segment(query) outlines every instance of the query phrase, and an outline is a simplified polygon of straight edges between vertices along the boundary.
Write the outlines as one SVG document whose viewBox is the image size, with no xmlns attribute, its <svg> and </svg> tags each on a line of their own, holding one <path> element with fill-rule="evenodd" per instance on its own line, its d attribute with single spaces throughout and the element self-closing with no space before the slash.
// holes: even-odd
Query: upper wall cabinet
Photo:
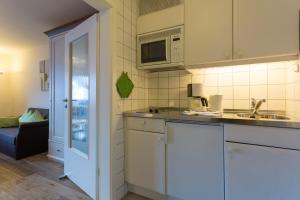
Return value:
<svg viewBox="0 0 300 200">
<path fill-rule="evenodd" d="M 236 59 L 253 58 L 271 56 L 275 56 L 287 54 L 297 54 L 299 51 L 299 20 L 300 0 L 233 0 L 234 4 L 233 10 L 234 12 L 234 31 L 233 35 L 234 41 L 234 58 Z"/>
<path fill-rule="evenodd" d="M 185 52 L 185 63 L 187 68 L 217 66 L 234 65 L 263 62 L 267 62 L 296 59 L 299 52 L 299 20 L 300 0 L 199 0 L 185 0 L 185 37 L 186 41 Z"/>
<path fill-rule="evenodd" d="M 185 38 L 186 44 L 185 49 L 185 59 L 186 65 L 196 65 L 201 63 L 205 63 L 228 60 L 232 60 L 232 0 L 185 0 Z"/>
</svg>

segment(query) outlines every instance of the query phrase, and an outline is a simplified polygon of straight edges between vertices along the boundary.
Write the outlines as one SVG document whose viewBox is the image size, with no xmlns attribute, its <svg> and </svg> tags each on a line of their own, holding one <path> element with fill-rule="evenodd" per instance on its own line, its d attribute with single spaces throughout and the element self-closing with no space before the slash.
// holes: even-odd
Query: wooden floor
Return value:
<svg viewBox="0 0 300 200">
<path fill-rule="evenodd" d="M 63 165 L 61 164 L 47 159 L 46 155 L 39 155 L 31 157 L 18 161 L 16 161 L 0 153 L 0 200 L 92 200 L 68 179 L 60 180 L 57 178 L 63 174 Z"/>
<path fill-rule="evenodd" d="M 132 193 L 128 193 L 127 196 L 122 200 L 150 200 L 150 199 L 140 196 L 136 195 Z"/>
<path fill-rule="evenodd" d="M 63 174 L 63 166 L 62 164 L 48 159 L 46 155 L 43 154 L 34 156 L 21 160 L 17 161 L 0 153 L 0 200 L 92 200 L 89 197 L 68 179 L 61 180 L 57 179 Z M 149 200 L 149 199 L 130 193 L 122 200 Z"/>
</svg>

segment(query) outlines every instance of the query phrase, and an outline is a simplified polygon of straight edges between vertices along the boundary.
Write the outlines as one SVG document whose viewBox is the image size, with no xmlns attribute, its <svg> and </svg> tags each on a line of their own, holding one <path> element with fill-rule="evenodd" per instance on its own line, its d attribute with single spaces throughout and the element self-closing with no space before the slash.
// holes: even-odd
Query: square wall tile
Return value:
<svg viewBox="0 0 300 200">
<path fill-rule="evenodd" d="M 272 69 L 270 70 L 269 68 L 268 75 L 268 84 L 285 84 L 286 82 L 286 69 L 282 69 L 281 68 L 277 69 Z"/>
<path fill-rule="evenodd" d="M 248 100 L 234 100 L 234 103 L 233 108 L 236 109 L 250 109 L 250 101 Z"/>
<path fill-rule="evenodd" d="M 157 99 L 158 99 L 158 89 L 148 89 L 148 98 L 152 100 Z"/>
<path fill-rule="evenodd" d="M 284 100 L 269 100 L 268 103 L 268 110 L 275 110 L 284 111 L 286 107 L 286 101 Z"/>
<path fill-rule="evenodd" d="M 264 85 L 268 84 L 268 74 L 267 70 L 258 70 L 256 71 L 250 71 L 250 85 Z"/>
<path fill-rule="evenodd" d="M 226 109 L 233 109 L 234 108 L 234 104 L 233 100 L 228 100 L 224 99 L 223 102 L 223 108 Z"/>
<path fill-rule="evenodd" d="M 159 77 L 158 81 L 159 79 L 158 86 L 160 88 L 164 88 L 165 89 L 169 88 L 169 81 L 168 77 Z"/>
<path fill-rule="evenodd" d="M 161 100 L 167 100 L 168 98 L 168 89 L 159 89 L 158 92 L 158 99 Z"/>
<path fill-rule="evenodd" d="M 161 107 L 168 107 L 169 105 L 169 101 L 167 100 L 158 100 L 158 106 Z"/>
<path fill-rule="evenodd" d="M 268 99 L 279 100 L 285 100 L 286 98 L 286 86 L 284 85 L 268 85 Z"/>
<path fill-rule="evenodd" d="M 295 95 L 295 99 L 296 101 L 300 101 L 300 82 L 297 82 L 295 85 L 294 91 Z M 299 106 L 300 108 L 300 104 L 298 104 Z"/>
<path fill-rule="evenodd" d="M 192 80 L 192 76 L 190 75 L 184 75 L 186 76 L 181 76 L 180 79 L 180 87 L 185 88 L 186 88 L 188 84 L 191 84 Z"/>
<path fill-rule="evenodd" d="M 266 85 L 257 85 L 253 86 L 250 86 L 250 98 L 261 99 L 267 99 L 268 97 L 268 86 Z"/>
<path fill-rule="evenodd" d="M 218 74 L 205 74 L 204 77 L 204 85 L 207 86 L 217 86 L 218 84 Z"/>
<path fill-rule="evenodd" d="M 158 105 L 158 100 L 150 100 L 149 98 L 148 103 L 149 107 L 157 107 Z"/>
<path fill-rule="evenodd" d="M 208 96 L 213 95 L 219 94 L 218 93 L 218 87 L 212 86 L 206 86 L 203 88 L 204 94 L 204 95 L 208 97 Z"/>
<path fill-rule="evenodd" d="M 238 99 L 243 100 L 241 99 L 247 100 L 245 99 L 250 99 L 250 90 L 249 86 L 234 86 L 234 99 Z"/>
<path fill-rule="evenodd" d="M 180 99 L 183 100 L 187 100 L 188 99 L 187 94 L 187 88 L 180 88 L 180 92 L 179 90 L 180 94 Z"/>
<path fill-rule="evenodd" d="M 179 101 L 180 97 L 180 89 L 179 88 L 175 88 L 173 89 L 169 89 L 169 99 L 176 100 L 174 99 L 178 99 Z"/>
<path fill-rule="evenodd" d="M 168 83 L 169 87 L 170 88 L 179 88 L 180 84 L 180 81 L 179 76 L 172 76 L 174 77 L 169 77 L 169 85 Z"/>
<path fill-rule="evenodd" d="M 196 75 L 192 76 L 192 81 L 193 85 L 195 83 L 203 83 L 204 79 L 204 75 Z"/>
<path fill-rule="evenodd" d="M 227 86 L 223 87 L 219 87 L 218 95 L 219 94 L 220 94 L 224 95 L 224 99 L 231 99 L 232 101 L 233 97 L 233 87 L 231 86 Z"/>
<path fill-rule="evenodd" d="M 233 74 L 231 73 L 220 73 L 222 74 L 218 74 L 218 86 L 232 86 L 233 84 Z"/>
<path fill-rule="evenodd" d="M 159 88 L 158 87 L 158 78 L 149 78 L 148 81 L 148 88 L 155 89 Z"/>
<path fill-rule="evenodd" d="M 249 72 L 237 72 L 233 74 L 233 85 L 249 85 L 249 76 L 250 76 Z"/>
<path fill-rule="evenodd" d="M 177 108 L 180 107 L 180 101 L 178 100 L 170 99 L 169 102 L 169 107 Z"/>
</svg>

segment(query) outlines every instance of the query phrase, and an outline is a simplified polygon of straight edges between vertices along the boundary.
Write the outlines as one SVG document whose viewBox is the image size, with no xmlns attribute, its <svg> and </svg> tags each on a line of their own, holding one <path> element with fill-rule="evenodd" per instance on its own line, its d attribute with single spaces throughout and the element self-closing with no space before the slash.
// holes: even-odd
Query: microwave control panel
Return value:
<svg viewBox="0 0 300 200">
<path fill-rule="evenodd" d="M 183 44 L 184 46 L 183 39 L 183 34 L 174 34 L 176 35 L 171 35 L 171 61 L 172 63 L 183 62 Z"/>
</svg>

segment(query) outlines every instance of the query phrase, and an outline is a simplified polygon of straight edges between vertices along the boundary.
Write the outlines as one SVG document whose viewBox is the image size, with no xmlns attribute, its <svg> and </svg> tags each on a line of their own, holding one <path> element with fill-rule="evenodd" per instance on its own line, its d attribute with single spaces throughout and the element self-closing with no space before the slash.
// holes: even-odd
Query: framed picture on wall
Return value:
<svg viewBox="0 0 300 200">
<path fill-rule="evenodd" d="M 40 77 L 41 91 L 48 91 L 49 89 L 49 60 L 42 60 L 42 62 L 41 60 L 39 64 L 40 70 L 39 68 L 40 73 Z"/>
</svg>

